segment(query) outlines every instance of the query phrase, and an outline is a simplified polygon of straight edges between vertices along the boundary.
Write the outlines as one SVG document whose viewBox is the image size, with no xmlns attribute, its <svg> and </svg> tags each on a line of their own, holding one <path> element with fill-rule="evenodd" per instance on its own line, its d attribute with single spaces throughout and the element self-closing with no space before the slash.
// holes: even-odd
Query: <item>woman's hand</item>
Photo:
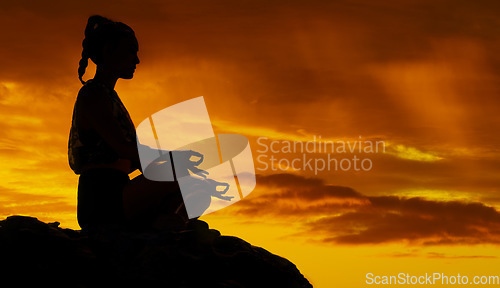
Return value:
<svg viewBox="0 0 500 288">
<path fill-rule="evenodd" d="M 172 172 L 170 168 L 174 169 L 176 177 L 178 178 L 190 175 L 189 171 L 196 175 L 205 179 L 207 178 L 208 172 L 197 167 L 197 166 L 203 162 L 204 156 L 198 152 L 190 150 L 177 150 L 173 151 L 163 150 L 156 150 L 162 154 L 147 166 L 145 173 L 149 176 L 148 179 L 173 179 L 166 176 Z M 200 159 L 191 160 L 194 157 Z M 166 164 L 169 168 L 165 170 Z M 172 155 L 172 160 L 170 156 L 170 155 Z M 174 165 L 171 165 L 172 161 Z"/>
<path fill-rule="evenodd" d="M 189 170 L 194 174 L 206 179 L 208 172 L 197 167 L 195 167 L 199 165 L 204 161 L 204 157 L 201 153 L 191 150 L 174 150 L 176 151 L 171 151 L 173 160 L 174 166 L 175 171 L 178 177 L 189 175 Z M 190 160 L 194 157 L 199 159 L 197 160 Z"/>
<path fill-rule="evenodd" d="M 210 187 L 211 195 L 215 197 L 223 200 L 230 201 L 235 196 L 222 196 L 228 191 L 229 187 L 229 184 L 227 183 L 216 181 L 212 179 L 206 179 L 205 182 Z M 223 190 L 218 190 L 219 186 L 223 186 Z"/>
</svg>

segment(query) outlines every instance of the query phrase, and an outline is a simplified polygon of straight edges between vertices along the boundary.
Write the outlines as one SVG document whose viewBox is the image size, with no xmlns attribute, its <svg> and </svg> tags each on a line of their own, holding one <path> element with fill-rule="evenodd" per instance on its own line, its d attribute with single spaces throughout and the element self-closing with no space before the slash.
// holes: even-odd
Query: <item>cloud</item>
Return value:
<svg viewBox="0 0 500 288">
<path fill-rule="evenodd" d="M 348 187 L 328 185 L 318 179 L 288 174 L 258 176 L 259 189 L 244 200 L 234 205 L 227 210 L 238 215 L 276 219 L 282 221 L 299 221 L 304 232 L 300 234 L 325 243 L 340 244 L 376 244 L 394 242 L 402 242 L 413 245 L 438 245 L 500 243 L 500 214 L 496 209 L 479 202 L 429 200 L 420 197 L 376 196 L 366 196 Z"/>
<path fill-rule="evenodd" d="M 448 255 L 443 253 L 433 252 L 428 252 L 426 256 L 427 258 L 431 258 L 450 259 L 494 259 L 498 258 L 497 256 L 485 255 Z"/>
<path fill-rule="evenodd" d="M 424 245 L 498 243 L 500 242 L 500 214 L 493 208 L 480 203 L 464 203 L 457 201 L 432 201 L 416 198 L 407 199 L 393 196 L 386 197 L 369 197 L 371 205 L 357 211 L 345 213 L 339 216 L 328 216 L 311 223 L 311 231 L 322 231 L 327 235 L 324 241 L 345 244 L 372 244 L 403 241 L 412 244 Z M 333 231 L 332 235 L 328 235 L 328 231 Z"/>
<path fill-rule="evenodd" d="M 215 127 L 250 136 L 285 137 L 302 140 L 305 136 L 321 135 L 325 138 L 354 139 L 360 135 L 381 137 L 397 145 L 387 151 L 396 157 L 374 156 L 374 170 L 362 178 L 357 174 L 325 174 L 320 176 L 342 185 L 332 186 L 313 178 L 282 176 L 258 178 L 263 187 L 254 192 L 265 196 L 238 204 L 242 213 L 258 212 L 263 215 L 273 215 L 278 204 L 279 216 L 309 218 L 308 227 L 314 227 L 319 236 L 334 242 L 356 242 L 356 234 L 383 230 L 382 220 L 397 226 L 398 221 L 433 226 L 420 228 L 416 237 L 422 241 L 445 241 L 446 235 L 434 236 L 454 222 L 437 224 L 440 219 L 428 220 L 420 214 L 423 208 L 446 209 L 446 202 L 412 197 L 376 198 L 358 192 L 390 194 L 408 188 L 452 191 L 463 189 L 483 200 L 498 203 L 500 162 L 498 146 L 499 110 L 500 72 L 498 3 L 494 1 L 479 3 L 468 1 L 318 1 L 167 1 L 71 1 L 51 0 L 47 2 L 25 1 L 5 1 L 0 4 L 0 24 L 2 67 L 0 74 L 0 113 L 6 117 L 0 122 L 0 160 L 3 164 L 1 173 L 5 181 L 31 181 L 32 192 L 40 187 L 37 173 L 70 181 L 74 175 L 67 166 L 67 140 L 74 100 L 80 85 L 76 73 L 86 21 L 91 14 L 100 14 L 131 25 L 139 38 L 141 62 L 133 81 L 118 81 L 117 90 L 136 123 L 160 109 L 203 94 Z M 349 233 L 333 232 L 328 221 L 341 226 L 350 220 L 360 227 Z M 412 237 L 410 231 L 389 232 L 395 241 Z M 473 204 L 457 201 L 453 209 L 474 209 Z M 393 241 L 388 235 L 377 240 L 374 234 L 370 241 Z M 47 191 L 52 191 L 58 183 L 46 181 Z M 465 221 L 470 227 L 463 233 L 471 235 L 473 223 Z M 476 210 L 485 211 L 492 207 L 482 204 Z M 93 77 L 92 64 L 84 78 Z M 451 236 L 456 237 L 461 233 L 456 227 Z M 413 205 L 418 212 L 408 213 Z M 494 223 L 486 223 L 489 230 Z M 297 186 L 286 186 L 287 181 Z"/>
<path fill-rule="evenodd" d="M 12 188 L 0 187 L 0 215 L 3 217 L 10 215 L 16 215 L 18 214 L 35 216 L 36 217 L 40 215 L 68 213 L 74 214 L 76 210 L 76 206 L 69 203 L 66 197 L 47 195 L 40 195 L 23 192 Z"/>
<path fill-rule="evenodd" d="M 397 252 L 381 254 L 377 255 L 383 257 L 400 258 L 413 257 L 411 258 L 417 257 L 421 257 L 435 259 L 497 259 L 497 256 L 487 255 L 453 255 L 448 253 L 434 252 L 430 252 L 422 253 L 417 250 L 419 249 L 413 249 L 413 251 L 405 252 Z"/>
</svg>

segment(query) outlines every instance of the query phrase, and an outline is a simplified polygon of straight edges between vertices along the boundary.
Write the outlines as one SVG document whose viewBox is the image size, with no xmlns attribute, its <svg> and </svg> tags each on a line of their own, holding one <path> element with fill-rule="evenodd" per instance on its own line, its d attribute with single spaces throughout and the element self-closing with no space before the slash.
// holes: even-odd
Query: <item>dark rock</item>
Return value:
<svg viewBox="0 0 500 288">
<path fill-rule="evenodd" d="M 45 223 L 33 217 L 19 216 L 12 216 L 0 221 L 0 278 L 3 283 L 12 283 L 12 287 L 135 287 L 172 287 L 177 288 L 218 287 L 225 288 L 276 287 L 304 288 L 313 286 L 301 274 L 293 263 L 262 248 L 254 246 L 239 238 L 230 236 L 221 236 L 218 230 L 210 229 L 206 222 L 199 220 L 191 221 L 185 230 L 159 229 L 144 231 L 110 231 L 86 235 L 78 231 L 60 228 L 59 222 Z"/>
</svg>

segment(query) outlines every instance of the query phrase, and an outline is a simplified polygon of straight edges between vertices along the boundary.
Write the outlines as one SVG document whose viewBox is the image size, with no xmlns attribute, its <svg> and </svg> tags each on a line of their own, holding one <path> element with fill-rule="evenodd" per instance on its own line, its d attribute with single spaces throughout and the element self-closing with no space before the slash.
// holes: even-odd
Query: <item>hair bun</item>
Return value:
<svg viewBox="0 0 500 288">
<path fill-rule="evenodd" d="M 114 21 L 100 15 L 93 15 L 88 18 L 87 27 L 93 29 L 91 30 L 95 30 L 99 28 L 102 24 L 107 23 L 114 23 Z"/>
</svg>

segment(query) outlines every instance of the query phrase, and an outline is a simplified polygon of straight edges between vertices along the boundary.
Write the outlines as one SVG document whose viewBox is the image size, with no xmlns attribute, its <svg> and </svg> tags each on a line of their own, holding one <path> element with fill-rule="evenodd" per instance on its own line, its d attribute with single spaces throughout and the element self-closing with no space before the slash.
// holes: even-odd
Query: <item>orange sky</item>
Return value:
<svg viewBox="0 0 500 288">
<path fill-rule="evenodd" d="M 500 3 L 492 1 L 177 1 L 5 1 L 0 4 L 1 67 L 0 84 L 0 216 L 19 214 L 31 215 L 46 221 L 60 221 L 62 226 L 76 228 L 76 187 L 78 178 L 67 165 L 67 140 L 74 100 L 81 85 L 76 74 L 87 16 L 98 14 L 127 23 L 134 29 L 138 38 L 140 63 L 133 80 L 118 82 L 116 89 L 137 125 L 149 115 L 175 103 L 203 95 L 216 132 L 241 133 L 249 138 L 258 170 L 257 187 L 248 198 L 228 208 L 203 217 L 214 228 L 225 234 L 236 235 L 293 261 L 316 287 L 361 287 L 368 272 L 383 274 L 440 272 L 494 275 L 500 255 L 500 176 L 500 116 L 500 33 Z M 266 136 L 265 144 L 274 141 L 311 141 L 319 136 L 330 141 L 381 140 L 386 144 L 386 153 L 360 154 L 356 156 L 372 159 L 373 167 L 370 171 L 296 171 L 258 162 L 257 156 L 293 160 L 304 153 L 261 153 L 257 140 Z M 90 64 L 84 79 L 92 78 L 95 67 Z M 307 155 L 317 159 L 326 157 L 325 152 Z M 353 153 L 331 155 L 352 158 Z"/>
</svg>

